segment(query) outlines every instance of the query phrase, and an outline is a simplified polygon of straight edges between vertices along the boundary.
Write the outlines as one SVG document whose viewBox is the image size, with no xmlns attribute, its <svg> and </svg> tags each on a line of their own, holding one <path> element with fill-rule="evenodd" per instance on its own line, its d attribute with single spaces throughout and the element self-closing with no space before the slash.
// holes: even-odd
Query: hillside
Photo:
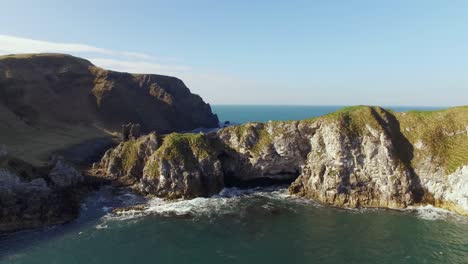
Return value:
<svg viewBox="0 0 468 264">
<path fill-rule="evenodd" d="M 10 153 L 32 162 L 45 160 L 51 153 L 88 140 L 105 137 L 109 137 L 112 133 L 119 132 L 122 124 L 130 122 L 139 123 L 143 132 L 157 131 L 163 133 L 188 130 L 200 127 L 217 127 L 218 118 L 212 113 L 209 105 L 204 102 L 200 96 L 191 93 L 181 80 L 167 76 L 147 74 L 130 74 L 105 70 L 95 66 L 87 60 L 63 54 L 25 54 L 0 56 L 0 138 L 0 145 L 6 145 Z"/>
</svg>

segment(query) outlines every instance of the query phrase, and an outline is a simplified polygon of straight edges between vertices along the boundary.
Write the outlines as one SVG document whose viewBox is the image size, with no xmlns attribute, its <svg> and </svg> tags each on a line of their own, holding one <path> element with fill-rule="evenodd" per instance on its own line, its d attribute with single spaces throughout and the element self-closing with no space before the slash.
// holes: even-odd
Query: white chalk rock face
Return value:
<svg viewBox="0 0 468 264">
<path fill-rule="evenodd" d="M 421 180 L 422 187 L 426 189 L 433 197 L 435 202 L 440 204 L 448 209 L 463 213 L 468 211 L 468 166 L 463 166 L 450 175 L 446 175 L 434 173 L 432 176 L 426 175 Z"/>
<path fill-rule="evenodd" d="M 454 203 L 462 209 L 468 212 L 468 166 L 464 166 L 448 176 L 447 184 L 448 186 L 445 196 L 445 199 Z"/>
<path fill-rule="evenodd" d="M 412 185 L 412 177 L 410 171 L 406 168 L 395 154 L 391 140 L 385 132 L 366 126 L 366 133 L 362 136 L 355 136 L 343 132 L 343 127 L 337 123 L 324 123 L 316 132 L 311 139 L 311 152 L 300 176 L 290 187 L 290 192 L 294 194 L 315 199 L 328 204 L 349 207 L 385 207 L 398 208 L 405 207 L 413 202 L 411 189 Z"/>
</svg>

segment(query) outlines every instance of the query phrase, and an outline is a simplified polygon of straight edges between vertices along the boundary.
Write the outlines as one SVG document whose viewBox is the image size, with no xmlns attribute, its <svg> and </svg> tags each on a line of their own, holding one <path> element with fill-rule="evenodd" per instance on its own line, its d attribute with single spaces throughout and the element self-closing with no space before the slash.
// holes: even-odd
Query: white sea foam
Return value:
<svg viewBox="0 0 468 264">
<path fill-rule="evenodd" d="M 106 221 L 125 220 L 130 220 L 139 218 L 150 215 L 156 215 L 164 217 L 197 217 L 206 216 L 210 217 L 220 215 L 243 215 L 246 210 L 253 207 L 266 211 L 287 210 L 295 211 L 294 206 L 289 206 L 288 203 L 301 204 L 307 204 L 308 206 L 323 207 L 323 205 L 307 199 L 296 198 L 289 195 L 285 187 L 275 187 L 261 188 L 259 187 L 250 189 L 228 188 L 223 189 L 219 194 L 208 198 L 201 197 L 188 200 L 183 200 L 169 201 L 159 198 L 154 198 L 148 201 L 140 208 L 111 212 L 110 208 L 103 208 L 107 213 L 102 219 L 104 222 L 95 227 L 98 228 L 107 228 Z M 457 219 L 459 216 L 449 211 L 428 205 L 421 207 L 410 207 L 401 211 L 409 212 L 422 219 L 429 220 L 441 220 Z M 134 205 L 137 200 L 141 198 L 130 193 L 125 193 L 117 198 L 123 201 L 123 204 Z M 380 209 L 366 208 L 362 209 L 349 209 L 350 212 L 357 213 L 363 213 L 375 211 Z"/>
<path fill-rule="evenodd" d="M 433 220 L 459 220 L 466 221 L 466 218 L 462 216 L 447 210 L 430 205 L 426 205 L 424 206 L 414 206 L 416 207 L 411 206 L 405 209 L 407 211 L 413 212 L 416 216 L 422 219 L 435 221 Z"/>
<path fill-rule="evenodd" d="M 103 223 L 102 223 L 99 224 L 94 227 L 97 229 L 105 229 L 109 227 L 105 224 Z M 82 232 L 78 233 L 81 234 L 81 233 Z"/>
<path fill-rule="evenodd" d="M 181 200 L 169 202 L 156 198 L 149 201 L 148 205 L 147 213 L 155 213 L 160 215 L 181 216 L 187 215 L 191 216 L 210 215 L 218 214 L 235 213 L 242 205 L 242 199 L 248 199 L 256 197 L 264 197 L 270 199 L 284 199 L 285 188 L 259 188 L 249 189 L 225 188 L 220 193 L 209 198 L 201 198 L 201 197 L 188 200 Z"/>
<path fill-rule="evenodd" d="M 223 214 L 238 213 L 240 208 L 246 204 L 242 199 L 261 198 L 279 200 L 284 200 L 289 198 L 286 188 L 272 187 L 266 188 L 254 188 L 250 189 L 228 188 L 223 189 L 219 194 L 208 198 L 200 197 L 188 200 L 183 200 L 169 201 L 159 198 L 153 198 L 146 203 L 143 209 L 132 209 L 109 213 L 104 216 L 102 220 L 129 220 L 152 214 L 163 216 L 177 217 L 178 216 L 196 217 L 201 216 L 209 216 Z M 267 204 L 263 204 L 266 206 L 261 208 L 268 209 L 273 206 Z"/>
</svg>

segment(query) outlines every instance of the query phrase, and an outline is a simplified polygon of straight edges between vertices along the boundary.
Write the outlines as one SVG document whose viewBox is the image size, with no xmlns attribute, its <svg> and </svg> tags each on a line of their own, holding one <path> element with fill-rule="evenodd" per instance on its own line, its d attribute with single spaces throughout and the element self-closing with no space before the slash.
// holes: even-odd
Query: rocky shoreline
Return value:
<svg viewBox="0 0 468 264">
<path fill-rule="evenodd" d="M 288 183 L 290 195 L 314 200 L 332 206 L 352 208 L 369 207 L 400 209 L 416 205 L 432 205 L 468 216 L 468 156 L 466 150 L 468 143 L 468 107 L 453 108 L 441 111 L 397 113 L 377 107 L 350 107 L 322 117 L 299 121 L 272 121 L 265 123 L 254 123 L 225 127 L 209 133 L 175 133 L 160 135 L 154 132 L 140 137 L 132 136 L 105 152 L 102 158 L 90 168 L 84 167 L 79 168 L 62 158 L 55 158 L 40 168 L 11 156 L 4 150 L 0 151 L 0 199 L 1 203 L 0 220 L 0 233 L 63 223 L 73 220 L 78 215 L 80 201 L 90 191 L 103 184 L 127 187 L 140 195 L 170 199 L 189 199 L 197 197 L 209 197 L 219 193 L 224 187 L 239 186 L 255 186 L 282 183 Z M 88 142 L 85 147 L 72 151 L 73 156 L 87 148 Z M 98 141 L 102 148 L 111 146 Z"/>
<path fill-rule="evenodd" d="M 123 184 L 144 195 L 163 197 L 168 199 L 206 197 L 217 193 L 226 186 L 261 180 L 292 182 L 288 192 L 294 195 L 308 198 L 330 205 L 342 207 L 366 207 L 405 208 L 412 205 L 430 204 L 462 214 L 468 214 L 468 156 L 465 151 L 468 141 L 468 108 L 464 107 L 432 112 L 395 113 L 381 108 L 364 106 L 349 108 L 321 117 L 308 120 L 260 123 L 252 123 L 224 128 L 210 134 L 181 134 L 175 133 L 163 136 L 154 133 L 119 144 L 116 148 L 107 151 L 101 161 L 93 166 L 92 173 Z"/>
</svg>

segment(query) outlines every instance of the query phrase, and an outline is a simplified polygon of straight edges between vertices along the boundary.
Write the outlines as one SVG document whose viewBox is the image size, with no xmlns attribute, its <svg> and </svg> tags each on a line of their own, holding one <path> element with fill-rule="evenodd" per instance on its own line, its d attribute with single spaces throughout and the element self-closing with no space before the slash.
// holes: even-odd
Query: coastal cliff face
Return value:
<svg viewBox="0 0 468 264">
<path fill-rule="evenodd" d="M 93 147 L 99 145 L 92 142 L 108 140 L 122 131 L 122 124 L 135 123 L 139 124 L 143 133 L 154 131 L 161 133 L 190 130 L 201 127 L 210 128 L 219 126 L 217 116 L 212 113 L 210 105 L 204 102 L 200 96 L 191 93 L 181 80 L 173 77 L 150 74 L 133 74 L 110 71 L 95 66 L 87 60 L 63 54 L 25 54 L 0 56 L 0 131 L 0 145 L 5 145 L 13 156 L 37 165 L 48 160 L 49 156 L 59 153 L 64 156 L 70 148 L 80 149 L 79 144 L 87 143 L 82 149 L 90 147 L 87 156 Z M 93 150 L 96 154 L 106 150 L 107 142 L 102 149 L 98 148 Z"/>
<path fill-rule="evenodd" d="M 398 138 L 398 133 L 393 133 L 395 128 L 390 115 L 385 110 L 378 108 L 367 108 L 349 112 L 337 113 L 316 123 L 319 127 L 309 141 L 311 146 L 312 152 L 308 154 L 306 163 L 299 177 L 290 188 L 290 193 L 318 200 L 325 203 L 339 206 L 354 207 L 390 207 L 399 208 L 404 207 L 414 202 L 414 195 L 413 191 L 414 181 L 411 171 L 406 165 L 403 155 L 396 148 L 395 143 L 404 144 L 402 140 Z"/>
<path fill-rule="evenodd" d="M 420 182 L 420 184 L 424 192 L 423 202 L 429 203 L 444 208 L 463 214 L 468 214 L 468 107 L 464 106 L 440 111 L 397 113 L 397 117 L 401 125 L 401 130 L 404 135 L 411 142 L 413 157 L 412 155 L 411 165 Z"/>
<path fill-rule="evenodd" d="M 346 207 L 373 207 L 402 208 L 416 204 L 431 204 L 464 214 L 468 213 L 468 155 L 466 151 L 468 142 L 468 107 L 456 108 L 430 113 L 422 112 L 394 113 L 377 107 L 352 107 L 321 117 L 308 120 L 260 123 L 252 123 L 225 128 L 211 134 L 172 134 L 164 137 L 146 136 L 132 142 L 124 142 L 114 150 L 109 151 L 95 169 L 103 174 L 122 179 L 129 178 L 134 180 L 133 186 L 142 193 L 170 198 L 189 198 L 215 194 L 225 186 L 265 180 L 272 182 L 292 182 L 289 190 L 291 194 L 308 198 L 332 205 Z M 137 145 L 138 155 L 129 158 L 128 145 Z M 112 164 L 137 164 L 138 170 L 126 169 Z"/>
<path fill-rule="evenodd" d="M 133 74 L 110 71 L 97 67 L 84 59 L 62 54 L 27 54 L 25 55 L 9 55 L 0 57 L 0 103 L 7 109 L 27 124 L 36 125 L 45 122 L 55 122 L 93 124 L 98 124 L 109 130 L 120 130 L 122 124 L 131 122 L 140 124 L 144 132 L 157 131 L 161 133 L 192 129 L 200 127 L 218 127 L 218 118 L 212 113 L 209 105 L 203 102 L 200 96 L 191 93 L 181 80 L 174 77 L 150 74 Z"/>
</svg>

